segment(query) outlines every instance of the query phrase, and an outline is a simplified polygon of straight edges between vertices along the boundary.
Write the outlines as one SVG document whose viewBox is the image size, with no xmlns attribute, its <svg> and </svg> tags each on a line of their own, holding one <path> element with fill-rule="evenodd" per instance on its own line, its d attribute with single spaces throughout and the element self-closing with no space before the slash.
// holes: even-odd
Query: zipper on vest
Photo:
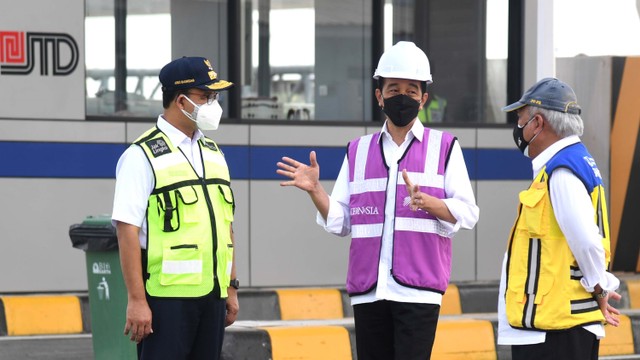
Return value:
<svg viewBox="0 0 640 360">
<path fill-rule="evenodd" d="M 198 248 L 197 244 L 182 244 L 184 245 L 179 245 L 170 247 L 171 250 L 184 249 L 198 249 Z"/>
<path fill-rule="evenodd" d="M 217 266 L 218 268 L 217 259 L 217 230 L 214 211 L 213 212 L 213 207 L 207 187 L 206 180 L 203 176 L 200 180 L 207 205 L 210 214 L 212 234 L 213 263 L 214 289 L 220 289 L 219 280 L 217 274 Z"/>
<path fill-rule="evenodd" d="M 395 254 L 395 236 L 396 234 L 395 227 L 397 204 L 396 200 L 393 203 L 393 217 L 391 227 L 391 257 L 389 267 L 389 272 L 391 277 L 396 280 L 393 270 Z M 386 209 L 388 196 L 388 192 L 390 179 L 389 180 L 390 170 L 387 166 L 387 173 L 385 191 L 384 203 L 383 210 L 384 214 L 383 219 L 383 227 L 380 242 L 380 248 L 377 261 L 379 265 L 381 260 L 384 235 L 385 235 L 384 231 L 386 220 Z M 393 199 L 397 198 L 397 191 L 399 174 L 397 174 L 396 181 L 394 185 L 396 193 Z M 386 160 L 384 160 L 385 165 L 386 167 Z M 399 167 L 395 170 L 398 172 Z M 399 159 L 398 165 L 400 161 Z M 384 158 L 384 151 L 383 156 Z"/>
</svg>

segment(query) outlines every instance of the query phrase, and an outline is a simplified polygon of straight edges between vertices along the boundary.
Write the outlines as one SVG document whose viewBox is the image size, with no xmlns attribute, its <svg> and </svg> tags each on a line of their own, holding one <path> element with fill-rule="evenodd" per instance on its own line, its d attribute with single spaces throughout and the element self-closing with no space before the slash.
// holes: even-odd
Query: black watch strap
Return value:
<svg viewBox="0 0 640 360">
<path fill-rule="evenodd" d="M 234 288 L 239 290 L 240 284 L 238 279 L 231 279 L 230 282 L 229 286 Z"/>
</svg>

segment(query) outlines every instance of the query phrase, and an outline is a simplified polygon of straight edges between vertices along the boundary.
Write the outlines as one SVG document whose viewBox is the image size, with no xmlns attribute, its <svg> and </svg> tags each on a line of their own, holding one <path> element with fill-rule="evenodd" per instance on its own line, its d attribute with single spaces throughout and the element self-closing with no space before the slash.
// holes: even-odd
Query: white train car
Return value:
<svg viewBox="0 0 640 360">
<path fill-rule="evenodd" d="M 142 96 L 144 101 L 132 105 L 137 98 L 130 94 L 130 108 L 118 113 L 103 96 L 101 107 L 110 104 L 110 114 L 99 113 L 87 79 L 100 77 L 84 66 L 96 45 L 85 34 L 86 19 L 93 10 L 105 17 L 103 6 L 91 0 L 28 0 L 0 4 L 0 205 L 0 293 L 87 291 L 85 253 L 71 246 L 68 229 L 88 216 L 111 213 L 117 159 L 132 141 L 154 123 L 153 112 L 144 106 L 157 107 L 157 82 L 126 91 Z M 355 50 L 342 30 L 358 26 L 339 17 L 325 18 L 326 14 L 353 10 L 333 1 L 315 2 L 315 73 L 305 73 L 303 87 L 297 90 L 303 100 L 290 96 L 287 101 L 314 105 L 303 120 L 283 117 L 273 120 L 241 118 L 241 93 L 227 95 L 225 110 L 232 118 L 223 119 L 220 130 L 206 134 L 218 142 L 229 163 L 236 202 L 235 232 L 238 275 L 244 286 L 259 287 L 290 286 L 343 286 L 350 240 L 327 234 L 315 222 L 315 210 L 307 195 L 296 189 L 281 187 L 275 164 L 284 155 L 307 161 L 310 150 L 317 151 L 323 185 L 330 191 L 344 156 L 347 142 L 356 137 L 379 130 L 381 123 L 371 106 L 372 59 L 361 61 L 374 45 L 368 32 Z M 512 127 L 496 109 L 506 104 L 506 95 L 496 101 L 486 82 L 490 66 L 505 67 L 506 62 L 481 60 L 482 74 L 469 75 L 448 67 L 448 56 L 433 56 L 436 82 L 458 84 L 452 91 L 444 85 L 436 89 L 448 96 L 453 119 L 432 126 L 454 133 L 460 141 L 480 210 L 480 220 L 474 230 L 457 233 L 453 243 L 453 281 L 497 281 L 509 230 L 516 216 L 517 193 L 528 186 L 531 176 L 530 161 L 523 157 L 512 142 Z M 555 60 L 555 74 L 574 86 L 583 107 L 586 130 L 583 139 L 592 152 L 609 186 L 615 270 L 636 271 L 639 256 L 633 221 L 639 210 L 633 199 L 638 197 L 638 116 L 631 105 L 639 94 L 640 66 L 637 58 L 580 57 Z M 149 2 L 171 16 L 171 54 L 191 54 L 199 49 L 197 39 L 217 34 L 208 53 L 226 53 L 236 39 L 223 20 L 214 30 L 193 19 L 222 18 L 236 9 L 228 2 L 158 1 Z M 367 25 L 374 38 L 382 38 L 369 23 L 379 21 L 386 1 L 363 1 L 372 7 L 373 15 L 358 5 L 360 19 L 352 20 Z M 236 69 L 220 76 L 235 81 L 244 92 L 259 91 L 260 83 L 232 78 L 236 74 L 245 77 L 254 70 Z M 357 52 L 358 61 L 349 58 L 344 68 L 326 62 L 343 54 L 341 47 Z M 261 14 L 260 1 L 244 1 L 242 10 L 254 6 L 244 14 Z M 459 13 L 474 26 L 487 20 L 470 13 L 463 16 L 462 8 Z M 431 38 L 427 43 L 443 52 L 456 50 Z M 223 58 L 219 68 L 232 70 L 231 58 Z M 486 16 L 486 3 L 472 0 L 468 6 L 479 6 Z M 130 6 L 139 14 L 145 7 L 134 0 Z M 34 6 L 47 11 L 40 15 L 27 11 Z M 479 87 L 460 90 L 471 79 Z M 278 88 L 293 91 L 287 82 L 278 82 Z M 393 18 L 406 16 L 399 4 Z M 286 7 L 287 1 L 272 1 L 274 7 Z M 310 2 L 293 1 L 300 9 Z M 452 11 L 451 6 L 440 4 L 440 10 Z M 131 116 L 135 108 L 146 113 Z M 527 85 L 522 77 L 519 92 Z M 111 88 L 107 81 L 102 96 Z M 238 54 L 251 50 L 247 44 Z M 195 23 L 188 31 L 180 27 Z M 506 85 L 504 72 L 498 78 Z M 319 47 L 331 40 L 331 47 Z M 441 18 L 438 27 L 448 23 Z"/>
</svg>

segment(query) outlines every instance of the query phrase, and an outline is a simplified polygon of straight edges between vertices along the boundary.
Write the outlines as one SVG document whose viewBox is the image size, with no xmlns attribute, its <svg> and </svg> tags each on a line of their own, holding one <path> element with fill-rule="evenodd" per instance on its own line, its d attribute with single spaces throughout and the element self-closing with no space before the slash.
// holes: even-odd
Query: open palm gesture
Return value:
<svg viewBox="0 0 640 360">
<path fill-rule="evenodd" d="M 282 186 L 295 186 L 307 192 L 314 190 L 318 186 L 319 180 L 319 164 L 317 163 L 315 151 L 311 151 L 309 156 L 310 162 L 310 166 L 288 157 L 283 157 L 281 162 L 277 163 L 278 168 L 277 173 L 291 179 L 288 181 L 284 181 L 279 184 Z"/>
</svg>

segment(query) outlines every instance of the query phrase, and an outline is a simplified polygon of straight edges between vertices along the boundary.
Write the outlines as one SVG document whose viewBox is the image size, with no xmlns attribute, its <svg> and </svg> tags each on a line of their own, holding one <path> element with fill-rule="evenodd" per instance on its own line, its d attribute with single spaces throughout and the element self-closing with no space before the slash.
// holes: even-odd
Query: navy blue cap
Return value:
<svg viewBox="0 0 640 360">
<path fill-rule="evenodd" d="M 218 91 L 225 90 L 235 85 L 227 80 L 218 79 L 217 74 L 213 69 L 210 61 L 203 57 L 183 57 L 172 61 L 163 67 L 159 73 L 159 77 L 163 91 L 173 91 L 192 88 L 198 88 L 204 90 L 211 90 Z"/>
<path fill-rule="evenodd" d="M 508 112 L 516 110 L 525 106 L 533 106 L 542 108 L 566 113 L 577 114 L 581 114 L 581 108 L 577 102 L 577 98 L 573 89 L 567 84 L 555 78 L 544 78 L 528 89 L 518 101 L 502 108 L 503 111 Z"/>
</svg>

